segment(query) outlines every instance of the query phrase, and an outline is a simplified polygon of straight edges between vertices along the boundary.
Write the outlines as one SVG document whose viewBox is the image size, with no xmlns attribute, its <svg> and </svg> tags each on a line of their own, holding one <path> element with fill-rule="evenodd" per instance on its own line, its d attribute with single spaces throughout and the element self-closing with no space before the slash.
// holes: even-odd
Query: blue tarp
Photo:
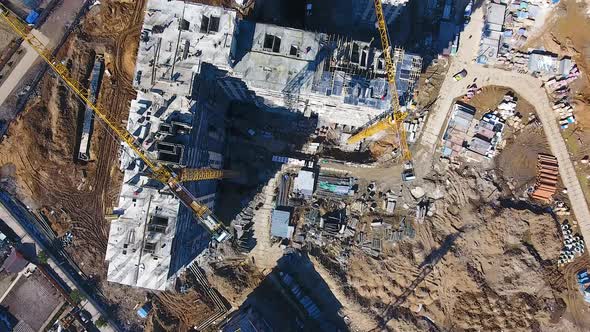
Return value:
<svg viewBox="0 0 590 332">
<path fill-rule="evenodd" d="M 447 157 L 451 155 L 453 150 L 451 148 L 445 147 L 444 147 L 442 152 L 443 156 Z"/>
<path fill-rule="evenodd" d="M 35 12 L 37 11 L 32 10 L 26 18 L 26 23 L 31 24 L 35 24 L 35 23 L 39 17 L 39 13 Z"/>
<path fill-rule="evenodd" d="M 145 304 L 139 309 L 137 311 L 138 316 L 142 318 L 146 318 L 151 310 L 152 308 L 152 304 L 149 302 Z"/>
<path fill-rule="evenodd" d="M 39 13 L 38 13 L 32 9 L 31 11 L 25 20 L 28 24 L 35 24 L 35 23 L 39 17 Z"/>
<path fill-rule="evenodd" d="M 528 12 L 524 11 L 518 11 L 517 13 L 517 17 L 520 19 L 524 19 L 528 18 L 529 14 Z"/>
</svg>

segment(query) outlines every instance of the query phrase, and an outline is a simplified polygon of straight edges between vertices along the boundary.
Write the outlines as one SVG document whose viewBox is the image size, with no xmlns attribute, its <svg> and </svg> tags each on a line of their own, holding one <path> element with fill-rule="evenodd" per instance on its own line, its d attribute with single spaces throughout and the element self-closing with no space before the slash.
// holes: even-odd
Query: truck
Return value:
<svg viewBox="0 0 590 332">
<path fill-rule="evenodd" d="M 470 0 L 465 9 L 463 18 L 464 20 L 464 26 L 466 26 L 470 21 L 472 12 L 473 4 L 473 0 Z"/>
<path fill-rule="evenodd" d="M 466 77 L 467 75 L 467 71 L 468 70 L 464 69 L 454 75 L 453 77 L 455 81 L 459 81 Z"/>
</svg>

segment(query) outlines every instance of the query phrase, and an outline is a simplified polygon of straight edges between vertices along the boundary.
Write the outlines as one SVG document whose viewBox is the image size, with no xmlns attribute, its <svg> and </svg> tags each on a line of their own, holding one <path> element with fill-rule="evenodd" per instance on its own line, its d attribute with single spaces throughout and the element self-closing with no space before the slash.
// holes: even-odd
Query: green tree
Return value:
<svg viewBox="0 0 590 332">
<path fill-rule="evenodd" d="M 77 289 L 75 289 L 70 292 L 70 298 L 72 301 L 73 302 L 77 304 L 79 303 L 85 299 L 84 295 Z"/>
<path fill-rule="evenodd" d="M 98 319 L 94 322 L 95 326 L 99 328 L 106 327 L 107 325 L 106 319 L 101 315 Z"/>
<path fill-rule="evenodd" d="M 44 251 L 40 251 L 37 256 L 38 262 L 41 264 L 47 264 L 48 260 L 48 256 L 47 255 Z"/>
</svg>

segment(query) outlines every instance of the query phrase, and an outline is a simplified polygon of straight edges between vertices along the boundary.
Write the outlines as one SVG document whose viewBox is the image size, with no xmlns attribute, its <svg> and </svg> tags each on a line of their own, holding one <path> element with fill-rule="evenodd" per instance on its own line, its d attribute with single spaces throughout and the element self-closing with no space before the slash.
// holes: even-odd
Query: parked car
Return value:
<svg viewBox="0 0 590 332">
<path fill-rule="evenodd" d="M 467 73 L 466 69 L 464 69 L 462 70 L 456 74 L 454 76 L 455 81 L 459 81 L 466 77 L 467 75 Z"/>
</svg>

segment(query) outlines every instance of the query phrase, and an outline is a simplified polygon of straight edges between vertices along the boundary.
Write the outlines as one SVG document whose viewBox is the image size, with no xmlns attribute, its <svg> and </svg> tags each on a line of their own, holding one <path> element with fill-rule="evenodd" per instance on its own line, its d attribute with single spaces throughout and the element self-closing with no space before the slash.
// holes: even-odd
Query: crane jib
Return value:
<svg viewBox="0 0 590 332">
<path fill-rule="evenodd" d="M 7 7 L 0 3 L 0 15 L 12 29 L 18 35 L 41 57 L 70 89 L 73 92 L 103 121 L 115 135 L 135 152 L 135 153 L 153 173 L 153 177 L 169 187 L 176 197 L 196 215 L 199 221 L 212 235 L 215 240 L 221 242 L 231 238 L 231 234 L 226 230 L 222 223 L 213 216 L 207 207 L 201 204 L 181 183 L 174 173 L 165 166 L 157 162 L 150 159 L 144 152 L 141 146 L 136 140 L 136 138 L 123 127 L 109 119 L 106 112 L 99 106 L 93 103 L 89 98 L 89 92 L 78 82 L 69 76 L 68 68 L 53 56 L 52 52 L 35 36 L 32 29 L 16 15 L 10 11 Z"/>
</svg>

